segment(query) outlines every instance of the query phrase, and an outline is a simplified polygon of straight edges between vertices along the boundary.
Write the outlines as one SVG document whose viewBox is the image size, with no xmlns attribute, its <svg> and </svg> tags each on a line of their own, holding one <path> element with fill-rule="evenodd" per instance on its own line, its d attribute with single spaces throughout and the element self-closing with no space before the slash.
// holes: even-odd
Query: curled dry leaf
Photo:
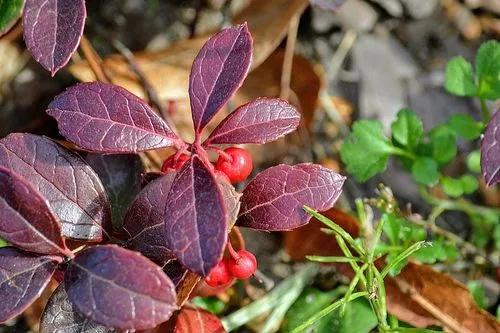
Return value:
<svg viewBox="0 0 500 333">
<path fill-rule="evenodd" d="M 71 87 L 56 97 L 48 107 L 47 112 L 57 120 L 60 133 L 69 140 L 84 150 L 105 153 L 135 153 L 160 148 L 164 148 L 177 144 L 180 140 L 164 121 L 155 113 L 147 103 L 123 88 L 116 85 L 98 82 L 79 84 Z"/>
<path fill-rule="evenodd" d="M 35 299 L 39 297 L 45 287 L 48 283 L 57 266 L 63 259 L 57 256 L 39 256 L 27 253 L 12 247 L 5 247 L 0 249 L 0 298 L 2 301 L 0 304 L 0 323 L 3 323 L 24 311 Z"/>
<path fill-rule="evenodd" d="M 45 254 L 60 254 L 71 256 L 73 255 L 66 246 L 62 236 L 60 223 L 51 211 L 41 194 L 37 191 L 28 183 L 10 170 L 0 167 L 0 236 L 5 240 L 19 248 L 31 252 Z"/>
<path fill-rule="evenodd" d="M 300 120 L 300 115 L 293 106 L 286 101 L 278 99 L 268 98 L 259 98 L 249 103 L 241 106 L 227 116 L 214 130 L 205 142 L 206 145 L 215 144 L 262 144 L 273 141 L 290 133 L 298 127 Z"/>
<path fill-rule="evenodd" d="M 167 246 L 184 266 L 193 272 L 205 277 L 209 272 L 221 259 L 227 238 L 227 215 L 224 200 L 220 189 L 212 173 L 196 154 L 177 172 L 168 194 L 164 214 Z"/>
<path fill-rule="evenodd" d="M 226 332 L 219 318 L 215 315 L 205 310 L 197 308 L 189 307 L 183 307 L 179 313 L 176 320 L 175 326 L 174 333 L 224 333 Z"/>
<path fill-rule="evenodd" d="M 269 168 L 257 175 L 245 188 L 241 200 L 241 207 L 237 225 L 260 230 L 275 231 L 282 231 L 294 229 L 307 223 L 311 217 L 302 209 L 305 205 L 321 211 L 331 208 L 341 193 L 345 177 L 321 166 L 307 163 L 292 166 L 280 165 Z"/>
<path fill-rule="evenodd" d="M 24 39 L 28 50 L 32 55 L 34 59 L 53 75 L 60 69 L 67 64 L 71 56 L 77 48 L 83 32 L 86 16 L 85 0 L 62 1 L 56 0 L 26 0 L 23 17 Z"/>
<path fill-rule="evenodd" d="M 481 165 L 482 173 L 488 186 L 492 186 L 500 182 L 500 110 L 497 110 L 491 119 L 485 131 L 484 136 L 481 142 Z"/>
<path fill-rule="evenodd" d="M 238 26 L 228 28 L 221 31 L 209 39 L 201 49 L 194 61 L 192 67 L 189 80 L 189 94 L 194 126 L 196 134 L 199 134 L 206 125 L 241 85 L 248 72 L 250 66 L 252 53 L 252 38 L 249 32 L 246 23 Z"/>
<path fill-rule="evenodd" d="M 123 228 L 128 235 L 127 246 L 142 253 L 144 255 L 158 264 L 162 265 L 173 257 L 166 244 L 166 239 L 164 223 L 164 213 L 168 195 L 176 174 L 175 172 L 171 172 L 154 180 L 145 187 L 138 195 L 129 208 L 125 217 Z"/>
<path fill-rule="evenodd" d="M 74 260 L 70 263 L 66 272 L 64 281 L 69 299 L 78 311 L 95 322 L 105 326 L 121 329 L 138 330 L 152 328 L 169 319 L 176 307 L 176 292 L 173 284 L 160 267 L 138 253 L 113 245 L 103 245 L 88 248 L 78 253 Z"/>
<path fill-rule="evenodd" d="M 111 333 L 116 331 L 113 329 L 102 326 L 93 322 L 78 312 L 70 301 L 66 292 L 64 283 L 61 283 L 50 298 L 47 304 L 40 320 L 40 333 Z"/>
<path fill-rule="evenodd" d="M 47 138 L 29 134 L 15 133 L 0 140 L 0 165 L 16 173 L 32 185 L 45 199 L 62 224 L 63 236 L 75 239 L 97 242 L 102 240 L 103 227 L 108 228 L 111 223 L 111 208 L 104 188 L 97 175 L 80 157 Z"/>
</svg>

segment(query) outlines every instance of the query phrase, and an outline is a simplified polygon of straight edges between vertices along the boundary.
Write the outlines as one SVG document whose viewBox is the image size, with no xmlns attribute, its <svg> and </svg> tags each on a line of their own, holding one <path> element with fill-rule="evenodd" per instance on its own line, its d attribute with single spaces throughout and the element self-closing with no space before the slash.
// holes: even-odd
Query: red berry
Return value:
<svg viewBox="0 0 500 333">
<path fill-rule="evenodd" d="M 228 267 L 230 274 L 239 279 L 247 279 L 252 276 L 255 272 L 257 267 L 257 261 L 255 257 L 251 252 L 244 250 L 239 250 L 234 258 L 230 259 Z"/>
<path fill-rule="evenodd" d="M 210 272 L 208 276 L 205 278 L 205 282 L 212 287 L 219 287 L 227 284 L 233 279 L 228 269 L 228 264 L 227 260 L 221 260 Z"/>
<path fill-rule="evenodd" d="M 168 157 L 164 162 L 161 168 L 162 173 L 163 172 L 167 172 L 171 170 L 178 170 L 189 160 L 189 156 L 183 153 L 179 155 L 175 154 L 174 154 Z"/>
<path fill-rule="evenodd" d="M 220 155 L 216 163 L 216 169 L 225 173 L 228 177 L 232 183 L 237 183 L 245 180 L 251 173 L 253 168 L 253 164 L 251 155 L 244 149 L 236 147 L 228 147 L 224 151 L 232 160 L 228 160 L 224 155 Z"/>
</svg>

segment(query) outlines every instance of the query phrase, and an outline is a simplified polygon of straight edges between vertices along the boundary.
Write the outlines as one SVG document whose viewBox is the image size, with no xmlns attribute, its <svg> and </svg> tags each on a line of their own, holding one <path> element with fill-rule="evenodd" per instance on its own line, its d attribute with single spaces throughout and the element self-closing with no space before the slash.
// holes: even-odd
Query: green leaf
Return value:
<svg viewBox="0 0 500 333">
<path fill-rule="evenodd" d="M 498 225 L 495 225 L 493 233 L 493 237 L 495 245 L 495 248 L 498 252 L 500 249 L 500 224 L 496 224 Z"/>
<path fill-rule="evenodd" d="M 10 28 L 14 25 L 21 15 L 25 4 L 25 0 L 0 0 L 0 36 L 7 32 Z"/>
<path fill-rule="evenodd" d="M 438 165 L 434 159 L 427 157 L 418 157 L 415 161 L 412 166 L 412 174 L 413 178 L 417 183 L 430 186 L 436 184 L 439 178 Z"/>
<path fill-rule="evenodd" d="M 394 262 L 395 260 L 403 251 L 398 251 L 400 252 L 392 252 L 386 256 L 386 263 L 387 265 L 391 265 L 388 274 L 393 277 L 394 277 L 400 274 L 403 268 L 407 265 L 408 261 L 408 259 L 407 258 L 395 264 Z"/>
<path fill-rule="evenodd" d="M 446 194 L 451 197 L 459 197 L 464 194 L 462 183 L 459 178 L 457 179 L 449 177 L 443 177 L 442 181 L 443 189 Z"/>
<path fill-rule="evenodd" d="M 345 140 L 341 148 L 340 154 L 343 162 L 346 164 L 347 171 L 354 175 L 358 181 L 363 182 L 386 169 L 388 159 L 394 148 L 386 137 L 382 134 L 382 126 L 380 122 L 372 120 L 361 120 L 354 123 L 352 131 Z"/>
<path fill-rule="evenodd" d="M 397 113 L 397 119 L 391 124 L 392 134 L 394 140 L 403 146 L 408 148 L 413 151 L 419 143 L 423 133 L 423 125 L 421 119 L 418 118 L 414 111 L 410 109 L 403 109 Z"/>
<path fill-rule="evenodd" d="M 443 165 L 451 161 L 455 157 L 457 153 L 456 136 L 455 132 L 451 130 L 448 126 L 442 125 L 433 129 L 430 134 L 432 155 L 433 159 L 441 165 Z"/>
<path fill-rule="evenodd" d="M 397 245 L 401 242 L 399 240 L 400 238 L 402 222 L 404 222 L 404 219 L 402 219 L 393 214 L 383 213 L 382 218 L 384 221 L 383 229 L 384 233 L 388 238 L 392 245 Z"/>
<path fill-rule="evenodd" d="M 481 46 L 476 56 L 476 73 L 478 78 L 479 86 L 478 95 L 482 98 L 492 100 L 500 99 L 500 43 L 496 41 L 490 41 L 481 45 Z"/>
<path fill-rule="evenodd" d="M 460 180 L 462 184 L 463 192 L 466 194 L 470 194 L 474 192 L 478 189 L 479 185 L 477 178 L 476 178 L 471 175 L 463 175 L 460 179 Z"/>
<path fill-rule="evenodd" d="M 333 314 L 333 319 L 328 323 L 323 323 L 315 333 L 328 333 L 332 332 L 341 333 L 370 333 L 378 324 L 377 318 L 373 312 L 367 300 L 363 298 L 359 298 L 353 301 L 352 301 L 347 304 L 344 316 L 340 316 L 340 311 L 335 311 Z"/>
<path fill-rule="evenodd" d="M 192 303 L 198 307 L 206 310 L 210 312 L 215 314 L 219 314 L 223 312 L 225 308 L 225 303 L 218 298 L 216 297 L 194 297 L 191 301 Z"/>
<path fill-rule="evenodd" d="M 8 243 L 6 242 L 2 239 L 0 239 L 0 248 L 3 247 L 8 246 Z"/>
<path fill-rule="evenodd" d="M 486 308 L 488 304 L 485 290 L 482 284 L 478 281 L 473 280 L 473 281 L 468 281 L 467 286 L 475 301 L 478 306 L 482 309 L 486 309 Z"/>
<path fill-rule="evenodd" d="M 467 157 L 466 162 L 468 168 L 470 172 L 476 173 L 480 173 L 481 172 L 480 159 L 481 153 L 480 155 L 480 150 L 475 150 L 470 153 Z"/>
<path fill-rule="evenodd" d="M 444 240 L 440 238 L 433 241 L 431 246 L 423 247 L 413 254 L 414 259 L 422 263 L 429 264 L 433 264 L 439 261 L 445 261 L 448 257 L 447 249 L 446 249 Z"/>
<path fill-rule="evenodd" d="M 462 57 L 456 57 L 451 59 L 448 63 L 446 68 L 445 79 L 445 87 L 448 92 L 455 95 L 462 96 L 476 96 L 477 92 L 477 87 L 475 83 L 474 76 L 471 64 Z"/>
<path fill-rule="evenodd" d="M 455 131 L 455 133 L 464 138 L 468 140 L 473 140 L 479 137 L 483 130 L 483 123 L 479 122 L 474 119 L 469 115 L 465 114 L 456 114 L 451 116 L 449 120 L 449 125 L 451 129 Z"/>
</svg>

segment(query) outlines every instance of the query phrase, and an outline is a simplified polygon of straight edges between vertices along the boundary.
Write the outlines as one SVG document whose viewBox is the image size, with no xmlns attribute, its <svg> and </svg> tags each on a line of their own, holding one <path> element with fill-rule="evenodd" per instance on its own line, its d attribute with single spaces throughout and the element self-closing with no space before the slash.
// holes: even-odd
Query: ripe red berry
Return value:
<svg viewBox="0 0 500 333">
<path fill-rule="evenodd" d="M 225 173 L 228 177 L 232 183 L 237 183 L 245 180 L 251 173 L 253 168 L 253 164 L 251 155 L 244 149 L 236 147 L 230 147 L 223 150 L 228 156 L 219 155 L 219 157 L 216 163 L 216 169 Z M 227 158 L 230 157 L 230 160 Z"/>
<path fill-rule="evenodd" d="M 239 250 L 236 255 L 228 261 L 228 268 L 231 275 L 239 279 L 247 279 L 252 276 L 255 272 L 257 267 L 257 261 L 255 257 L 251 252 L 244 250 Z"/>
<path fill-rule="evenodd" d="M 161 168 L 162 173 L 163 172 L 167 172 L 171 170 L 178 170 L 189 160 L 189 156 L 183 153 L 179 155 L 174 154 L 168 157 L 164 162 Z"/>
<path fill-rule="evenodd" d="M 205 278 L 205 282 L 212 287 L 218 287 L 223 286 L 232 281 L 232 277 L 228 269 L 228 260 L 223 259 L 210 271 L 209 275 Z"/>
</svg>

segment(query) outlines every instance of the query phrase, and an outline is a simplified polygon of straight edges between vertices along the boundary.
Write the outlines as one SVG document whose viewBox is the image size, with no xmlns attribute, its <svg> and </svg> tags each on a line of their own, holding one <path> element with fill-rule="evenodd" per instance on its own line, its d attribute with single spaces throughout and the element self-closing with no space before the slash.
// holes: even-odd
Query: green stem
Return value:
<svg viewBox="0 0 500 333">
<path fill-rule="evenodd" d="M 480 98 L 482 120 L 484 124 L 488 124 L 488 123 L 490 119 L 490 112 L 487 106 L 486 101 L 484 98 Z"/>
<path fill-rule="evenodd" d="M 412 160 L 414 160 L 416 159 L 416 155 L 409 151 L 396 147 L 392 146 L 394 147 L 391 147 L 391 152 L 395 155 L 396 155 L 408 158 Z"/>
</svg>

